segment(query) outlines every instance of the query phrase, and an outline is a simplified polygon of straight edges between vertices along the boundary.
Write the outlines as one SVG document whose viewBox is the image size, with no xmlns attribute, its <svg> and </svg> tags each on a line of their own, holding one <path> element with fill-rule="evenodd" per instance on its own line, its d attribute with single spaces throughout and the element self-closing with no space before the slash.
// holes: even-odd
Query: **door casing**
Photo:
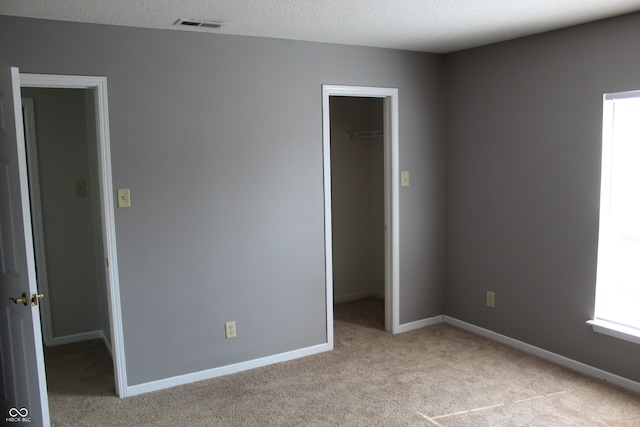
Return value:
<svg viewBox="0 0 640 427">
<path fill-rule="evenodd" d="M 323 151 L 325 243 L 326 308 L 327 312 L 327 342 L 333 349 L 333 270 L 331 186 L 330 96 L 377 98 L 384 98 L 384 206 L 385 228 L 385 330 L 392 333 L 399 333 L 399 208 L 399 173 L 398 88 L 391 88 L 352 86 L 322 85 Z"/>
</svg>

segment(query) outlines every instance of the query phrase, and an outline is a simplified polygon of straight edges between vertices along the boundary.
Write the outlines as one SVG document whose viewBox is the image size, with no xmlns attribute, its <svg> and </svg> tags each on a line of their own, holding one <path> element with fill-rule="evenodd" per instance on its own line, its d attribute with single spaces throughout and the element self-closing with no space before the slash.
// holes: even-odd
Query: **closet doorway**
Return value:
<svg viewBox="0 0 640 427">
<path fill-rule="evenodd" d="M 385 268 L 384 257 L 384 106 L 382 98 L 331 96 L 330 100 L 331 150 L 332 225 L 333 257 L 333 291 L 335 304 L 350 302 L 351 310 L 367 318 L 375 328 L 384 329 Z"/>
<path fill-rule="evenodd" d="M 398 300 L 399 286 L 398 263 L 398 174 L 397 89 L 338 86 L 323 86 L 323 126 L 325 182 L 325 233 L 327 288 L 327 318 L 329 343 L 333 346 L 333 303 L 374 298 L 384 300 L 384 319 L 381 323 L 386 331 L 396 333 L 398 326 Z"/>
</svg>

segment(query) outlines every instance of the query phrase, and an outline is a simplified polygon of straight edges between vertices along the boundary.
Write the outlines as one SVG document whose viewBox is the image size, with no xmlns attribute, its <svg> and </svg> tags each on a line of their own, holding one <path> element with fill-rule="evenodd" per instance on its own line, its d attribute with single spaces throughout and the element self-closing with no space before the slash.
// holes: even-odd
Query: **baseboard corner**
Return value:
<svg viewBox="0 0 640 427">
<path fill-rule="evenodd" d="M 443 315 L 438 315 L 433 317 L 432 317 L 399 325 L 394 331 L 394 333 L 402 333 L 407 332 L 425 327 L 434 325 L 443 322 Z"/>
<path fill-rule="evenodd" d="M 518 340 L 455 318 L 444 315 L 442 320 L 446 323 L 512 347 L 573 370 L 590 376 L 622 387 L 640 394 L 640 383 L 629 379 L 566 357 Z"/>
</svg>

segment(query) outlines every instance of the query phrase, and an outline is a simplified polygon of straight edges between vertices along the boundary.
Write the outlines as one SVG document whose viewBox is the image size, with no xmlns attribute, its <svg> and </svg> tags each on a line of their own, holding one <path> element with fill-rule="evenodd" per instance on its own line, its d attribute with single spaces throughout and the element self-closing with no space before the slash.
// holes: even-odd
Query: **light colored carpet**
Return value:
<svg viewBox="0 0 640 427">
<path fill-rule="evenodd" d="M 640 426 L 640 395 L 585 376 L 514 349 L 445 324 L 428 327 L 394 336 L 383 331 L 383 304 L 379 299 L 371 298 L 337 305 L 335 309 L 335 350 L 305 358 L 126 399 L 115 398 L 113 380 L 108 354 L 99 341 L 73 345 L 69 352 L 59 348 L 48 350 L 46 359 L 52 425 L 57 426 L 85 425 L 90 426 L 172 426 L 183 425 L 206 426 L 597 426 Z"/>
</svg>

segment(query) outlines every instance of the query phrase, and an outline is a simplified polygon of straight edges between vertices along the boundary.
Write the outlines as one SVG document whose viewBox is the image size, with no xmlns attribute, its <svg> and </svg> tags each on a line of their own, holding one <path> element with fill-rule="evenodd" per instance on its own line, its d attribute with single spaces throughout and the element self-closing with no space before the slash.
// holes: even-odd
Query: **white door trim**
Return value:
<svg viewBox="0 0 640 427">
<path fill-rule="evenodd" d="M 333 349 L 333 289 L 331 181 L 330 146 L 330 114 L 329 97 L 334 96 L 384 98 L 384 118 L 385 122 L 384 137 L 385 246 L 385 328 L 388 332 L 397 333 L 399 328 L 399 173 L 398 88 L 322 85 L 323 150 L 325 241 L 325 266 L 327 322 L 327 342 Z"/>
<path fill-rule="evenodd" d="M 108 260 L 108 264 L 105 269 L 106 275 L 112 346 L 112 351 L 116 393 L 121 397 L 126 397 L 127 383 L 119 284 L 116 242 L 111 164 L 109 124 L 107 90 L 107 77 L 31 74 L 20 73 L 20 83 L 22 87 L 64 88 L 71 89 L 93 89 L 95 96 L 96 124 L 98 151 L 98 166 L 100 189 L 100 197 L 102 212 L 102 226 L 104 246 L 104 253 Z"/>
</svg>

